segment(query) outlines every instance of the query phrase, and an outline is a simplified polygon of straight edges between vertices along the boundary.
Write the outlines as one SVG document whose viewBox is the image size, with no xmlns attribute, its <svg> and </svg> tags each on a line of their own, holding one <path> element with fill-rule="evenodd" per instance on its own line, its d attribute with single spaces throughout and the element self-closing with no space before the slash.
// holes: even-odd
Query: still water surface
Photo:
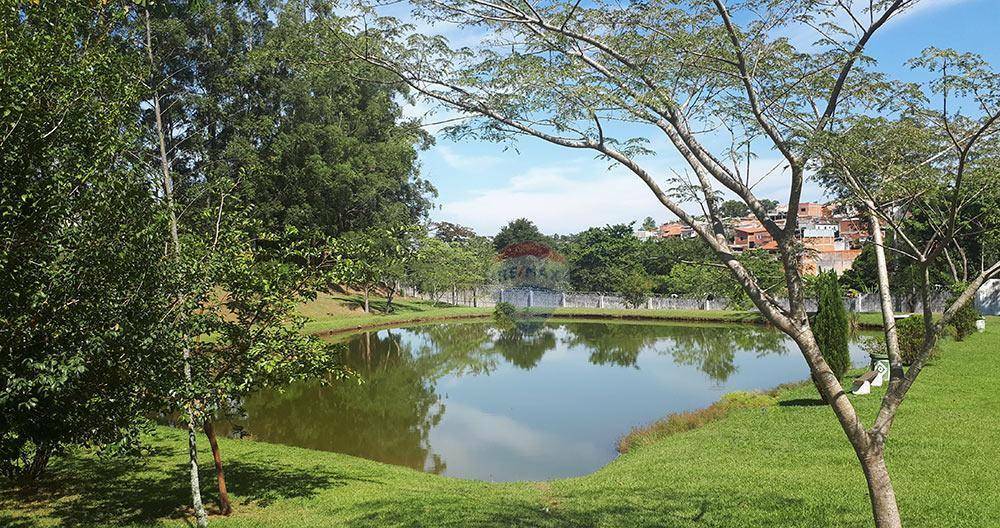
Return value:
<svg viewBox="0 0 1000 528">
<path fill-rule="evenodd" d="M 231 420 L 259 440 L 347 454 L 450 476 L 498 481 L 546 479 L 588 474 L 616 457 L 615 441 L 632 428 L 676 412 L 707 406 L 729 391 L 763 389 L 808 377 L 808 369 L 793 343 L 779 331 L 758 327 L 740 326 L 550 321 L 520 322 L 515 328 L 497 329 L 492 323 L 458 322 L 382 330 L 350 336 L 346 361 L 365 381 L 324 386 L 316 382 L 297 383 L 280 392 L 264 392 L 246 400 L 247 417 Z M 851 347 L 854 363 L 864 361 L 858 347 Z"/>
</svg>

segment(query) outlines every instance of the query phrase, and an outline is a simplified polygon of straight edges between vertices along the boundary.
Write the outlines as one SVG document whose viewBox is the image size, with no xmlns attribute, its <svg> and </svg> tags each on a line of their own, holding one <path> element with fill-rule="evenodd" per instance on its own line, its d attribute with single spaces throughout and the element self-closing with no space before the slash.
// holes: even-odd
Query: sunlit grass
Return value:
<svg viewBox="0 0 1000 528">
<path fill-rule="evenodd" d="M 220 440 L 237 512 L 231 518 L 211 517 L 212 526 L 239 527 L 388 526 L 425 527 L 654 527 L 867 526 L 871 524 L 865 484 L 854 455 L 829 408 L 819 402 L 811 384 L 798 384 L 775 392 L 776 404 L 731 407 L 722 417 L 633 446 L 628 453 L 591 475 L 554 481 L 497 484 L 441 477 L 344 455 L 243 440 Z M 987 333 L 973 335 L 963 342 L 944 341 L 940 358 L 927 367 L 901 409 L 888 445 L 888 460 L 907 527 L 1000 526 L 1000 465 L 995 462 L 1000 443 L 1000 391 L 1000 318 L 990 318 Z M 182 506 L 190 502 L 185 469 L 184 433 L 160 427 L 149 440 L 153 452 L 139 461 L 103 459 L 82 452 L 58 458 L 38 489 L 0 491 L 0 526 L 20 528 L 39 526 L 106 526 L 120 523 L 141 526 L 186 526 L 191 520 Z M 211 457 L 203 440 L 200 455 L 204 492 L 210 504 L 215 497 Z M 881 388 L 869 396 L 850 396 L 864 419 L 870 422 L 878 407 Z"/>
</svg>

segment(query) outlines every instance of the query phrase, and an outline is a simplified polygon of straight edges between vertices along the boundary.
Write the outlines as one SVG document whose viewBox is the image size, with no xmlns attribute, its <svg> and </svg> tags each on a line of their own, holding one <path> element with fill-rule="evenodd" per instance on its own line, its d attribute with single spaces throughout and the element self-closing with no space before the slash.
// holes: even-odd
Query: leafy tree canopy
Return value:
<svg viewBox="0 0 1000 528">
<path fill-rule="evenodd" d="M 531 221 L 525 218 L 519 218 L 510 222 L 502 228 L 493 239 L 494 246 L 497 251 L 501 251 L 505 248 L 509 246 L 526 242 L 531 242 L 548 243 L 548 238 L 540 232 L 536 225 Z"/>
</svg>

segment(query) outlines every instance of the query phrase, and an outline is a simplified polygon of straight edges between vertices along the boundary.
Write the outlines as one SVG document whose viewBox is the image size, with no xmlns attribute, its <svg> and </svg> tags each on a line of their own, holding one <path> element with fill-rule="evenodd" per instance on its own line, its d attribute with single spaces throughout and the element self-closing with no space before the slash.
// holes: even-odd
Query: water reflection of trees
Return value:
<svg viewBox="0 0 1000 528">
<path fill-rule="evenodd" d="M 360 384 L 344 383 L 324 387 L 319 381 L 293 384 L 281 392 L 269 391 L 254 396 L 246 402 L 248 420 L 247 429 L 253 436 L 266 441 L 349 454 L 436 473 L 444 471 L 446 464 L 440 457 L 430 452 L 428 437 L 430 429 L 440 421 L 446 409 L 436 393 L 436 377 L 428 376 L 428 357 L 422 354 L 414 354 L 411 348 L 401 343 L 398 332 L 366 333 L 351 341 L 343 360 L 365 381 Z"/>
<path fill-rule="evenodd" d="M 759 327 L 741 326 L 687 326 L 609 323 L 587 323 L 583 324 L 567 324 L 563 326 L 567 336 L 564 340 L 568 345 L 581 347 L 589 351 L 591 363 L 601 365 L 635 366 L 642 351 L 647 350 L 672 357 L 676 363 L 697 368 L 716 382 L 725 382 L 735 371 L 735 352 L 740 351 L 750 351 L 760 356 L 784 352 L 783 336 L 775 331 Z"/>
<path fill-rule="evenodd" d="M 530 370 L 536 366 L 547 351 L 554 349 L 557 344 L 556 334 L 541 321 L 526 320 L 495 329 L 495 337 L 491 350 L 498 353 L 510 363 L 525 370 Z"/>
<path fill-rule="evenodd" d="M 538 366 L 545 354 L 560 345 L 580 348 L 589 354 L 589 361 L 596 365 L 636 366 L 640 353 L 646 351 L 670 357 L 678 364 L 696 367 L 716 382 L 723 382 L 735 372 L 735 353 L 742 350 L 762 355 L 784 351 L 783 338 L 778 332 L 756 327 L 702 327 L 638 324 L 571 322 L 557 325 L 549 321 L 521 321 L 505 328 L 479 323 L 442 324 L 361 334 L 351 338 L 343 360 L 364 380 L 362 384 L 342 383 L 326 386 L 318 382 L 300 382 L 280 391 L 268 391 L 247 399 L 247 431 L 261 440 L 349 454 L 437 473 L 444 471 L 447 463 L 429 446 L 429 431 L 441 421 L 447 408 L 438 393 L 437 381 L 450 376 L 487 375 L 504 362 L 528 371 Z"/>
<path fill-rule="evenodd" d="M 724 382 L 737 370 L 734 363 L 736 351 L 755 353 L 759 357 L 767 355 L 785 353 L 784 336 L 776 331 L 759 327 L 679 327 L 683 329 L 670 337 L 669 349 L 660 352 L 669 352 L 676 363 L 695 367 L 717 382 Z"/>
<path fill-rule="evenodd" d="M 564 341 L 568 345 L 581 347 L 590 352 L 589 360 L 592 364 L 601 365 L 635 366 L 640 352 L 647 347 L 664 338 L 670 332 L 662 327 L 616 323 L 573 323 L 562 326 L 567 335 Z"/>
</svg>

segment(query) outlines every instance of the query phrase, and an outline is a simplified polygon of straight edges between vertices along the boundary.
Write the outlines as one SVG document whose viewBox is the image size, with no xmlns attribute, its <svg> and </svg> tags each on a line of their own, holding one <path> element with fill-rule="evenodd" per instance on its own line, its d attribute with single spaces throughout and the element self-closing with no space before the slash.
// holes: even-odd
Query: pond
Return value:
<svg viewBox="0 0 1000 528">
<path fill-rule="evenodd" d="M 306 382 L 255 395 L 245 402 L 246 416 L 219 425 L 220 433 L 238 425 L 257 440 L 353 455 L 443 475 L 492 481 L 535 480 L 582 475 L 596 470 L 616 457 L 616 441 L 632 428 L 673 413 L 708 406 L 730 391 L 764 389 L 808 377 L 808 369 L 792 341 L 778 331 L 761 327 L 651 323 L 540 320 L 520 323 L 504 330 L 486 322 L 456 322 L 380 330 L 349 336 L 346 363 L 364 379 L 363 384 Z M 858 347 L 852 346 L 852 358 L 856 365 L 866 360 Z"/>
</svg>

